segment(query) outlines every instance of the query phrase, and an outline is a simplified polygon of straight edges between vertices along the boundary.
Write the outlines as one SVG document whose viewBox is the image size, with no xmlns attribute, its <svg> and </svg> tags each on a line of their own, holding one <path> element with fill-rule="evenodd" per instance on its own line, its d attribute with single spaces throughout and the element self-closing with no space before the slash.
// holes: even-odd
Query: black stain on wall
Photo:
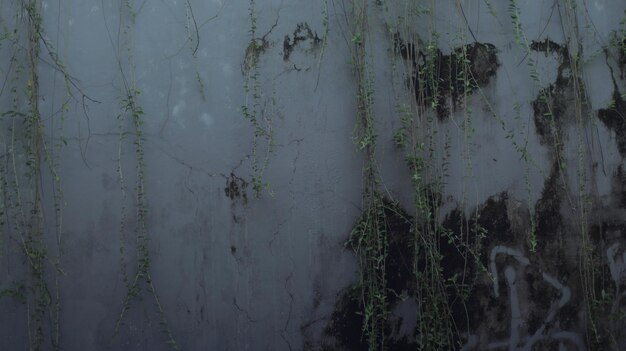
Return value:
<svg viewBox="0 0 626 351">
<path fill-rule="evenodd" d="M 619 165 L 615 173 L 612 178 L 612 190 L 613 206 L 619 208 L 626 209 L 626 172 L 624 169 L 623 165 Z"/>
<path fill-rule="evenodd" d="M 533 335 L 539 335 L 540 339 L 533 343 L 532 349 L 557 350 L 566 347 L 575 349 L 580 342 L 573 338 L 560 339 L 553 336 L 565 331 L 572 331 L 571 335 L 584 335 L 585 317 L 579 311 L 584 310 L 583 289 L 579 281 L 577 245 L 568 248 L 569 232 L 575 225 L 566 221 L 563 213 L 564 191 L 558 166 L 555 162 L 535 207 L 536 231 L 539 244 L 534 252 L 529 249 L 528 239 L 530 214 L 526 207 L 510 207 L 513 202 L 506 192 L 493 195 L 468 216 L 459 208 L 452 210 L 441 223 L 441 262 L 450 312 L 458 331 L 454 341 L 459 349 L 468 344 L 469 336 L 473 335 L 475 344 L 467 349 L 479 350 L 491 343 L 509 340 L 511 335 L 512 299 L 516 297 L 523 308 L 522 322 L 519 326 L 520 346 L 527 344 Z M 419 260 L 415 264 L 414 235 L 411 226 L 412 218 L 396 205 L 387 203 L 391 244 L 388 257 L 388 291 L 389 311 L 401 302 L 400 296 L 411 299 L 418 299 L 417 282 L 412 267 L 418 268 L 426 263 Z M 335 309 L 325 330 L 326 341 L 322 350 L 364 350 L 368 347 L 363 335 L 362 299 L 360 285 L 353 284 L 341 292 L 335 305 Z M 599 260 L 593 287 L 596 296 L 611 296 L 605 293 L 617 290 L 610 278 L 606 263 L 600 259 L 608 243 L 626 239 L 626 225 L 614 221 L 592 226 L 590 234 L 594 249 L 594 258 Z M 402 320 L 391 316 L 385 330 L 391 350 L 419 349 L 420 331 L 416 328 L 411 335 L 398 336 L 395 332 L 401 329 Z M 526 262 L 510 252 L 492 256 L 490 252 L 499 246 L 517 250 Z M 609 349 L 608 338 L 603 336 L 591 344 L 599 349 Z M 515 269 L 517 282 L 513 289 L 505 273 L 508 267 Z M 600 306 L 594 313 L 608 313 L 609 304 L 599 300 L 593 303 Z M 622 196 L 624 179 L 616 177 L 616 191 Z M 489 277 L 492 259 L 496 268 L 497 281 Z M 451 284 L 454 276 L 464 276 L 462 284 Z M 611 322 L 605 317 L 600 326 L 608 331 Z M 498 296 L 494 293 L 494 283 L 500 292 Z M 565 295 L 568 299 L 561 306 L 560 301 Z M 465 238 L 462 246 L 456 238 Z M 624 283 L 617 291 L 623 291 L 626 287 Z M 402 308 L 415 308 L 403 304 Z M 515 296 L 511 289 L 518 290 Z"/>
<path fill-rule="evenodd" d="M 243 178 L 236 176 L 232 171 L 230 175 L 231 176 L 227 177 L 226 184 L 224 191 L 225 195 L 229 198 L 234 201 L 238 199 L 242 200 L 244 204 L 247 204 L 248 199 L 247 196 L 246 191 L 248 184 Z"/>
<path fill-rule="evenodd" d="M 539 135 L 541 144 L 551 146 L 556 144 L 561 134 L 562 123 L 568 104 L 573 102 L 569 95 L 569 90 L 566 82 L 562 81 L 560 84 L 551 84 L 546 88 L 541 91 L 536 99 L 532 104 L 534 112 L 534 121 L 536 133 Z"/>
<path fill-rule="evenodd" d="M 409 87 L 414 90 L 417 103 L 425 107 L 435 106 L 438 117 L 442 120 L 448 118 L 450 113 L 448 100 L 452 98 L 452 107 L 458 105 L 464 95 L 477 88 L 485 87 L 496 74 L 499 64 L 497 56 L 497 51 L 494 45 L 487 43 L 474 43 L 455 48 L 449 55 L 444 55 L 441 50 L 437 49 L 429 53 L 416 49 L 415 43 L 405 42 L 397 32 L 394 37 L 396 52 L 412 66 L 413 73 L 408 80 Z"/>
<path fill-rule="evenodd" d="M 542 241 L 554 238 L 560 235 L 563 225 L 563 219 L 561 213 L 561 205 L 563 193 L 563 185 L 560 178 L 560 172 L 558 163 L 554 161 L 551 172 L 545 182 L 542 190 L 541 197 L 537 202 L 535 206 L 536 226 L 536 232 L 538 239 Z"/>
<path fill-rule="evenodd" d="M 442 256 L 441 264 L 448 302 L 455 323 L 458 327 L 480 325 L 489 317 L 488 313 L 496 311 L 495 316 L 501 319 L 510 318 L 510 312 L 506 309 L 506 305 L 493 300 L 491 286 L 482 283 L 481 277 L 485 270 L 480 268 L 482 262 L 488 260 L 488 254 L 484 254 L 483 241 L 485 233 L 490 241 L 502 241 L 511 242 L 514 238 L 507 212 L 508 193 L 501 193 L 491 197 L 480 207 L 479 211 L 469 218 L 458 208 L 451 211 L 442 222 L 439 229 L 440 237 L 439 243 Z M 413 218 L 396 204 L 386 202 L 386 217 L 388 221 L 389 251 L 386 261 L 387 293 L 388 308 L 391 312 L 404 299 L 417 299 L 417 282 L 413 266 L 420 270 L 428 263 L 423 258 L 415 262 L 415 237 L 412 227 Z M 324 332 L 327 338 L 323 350 L 367 350 L 367 343 L 363 336 L 363 325 L 361 288 L 358 284 L 354 284 L 341 291 L 335 305 L 335 309 Z M 419 330 L 415 329 L 412 335 L 398 335 L 397 332 L 405 321 L 392 315 L 388 321 L 385 332 L 390 350 L 413 350 L 418 349 Z M 491 326 L 493 335 L 504 337 L 508 331 L 506 325 L 493 319 Z M 454 344 L 460 345 L 464 342 L 458 333 L 455 337 Z"/>
<path fill-rule="evenodd" d="M 617 45 L 616 45 L 618 49 L 618 62 L 621 74 L 621 78 L 624 79 L 624 72 L 626 69 L 626 37 L 622 37 L 624 38 L 616 38 Z"/>
<path fill-rule="evenodd" d="M 592 252 L 601 264 L 594 266 L 594 285 L 592 286 L 595 298 L 593 314 L 601 321 L 597 328 L 599 335 L 593 342 L 593 346 L 597 349 L 624 349 L 615 347 L 614 340 L 622 340 L 626 334 L 626 295 L 622 292 L 626 291 L 626 271 L 623 267 L 626 262 L 626 220 L 624 220 L 624 211 L 626 207 L 626 172 L 623 165 L 619 165 L 612 176 L 611 201 L 606 205 L 600 205 L 594 209 L 592 222 L 590 226 L 589 235 L 593 244 Z"/>
<path fill-rule="evenodd" d="M 575 89 L 582 89 L 584 83 L 579 80 L 577 85 L 571 74 L 570 69 L 570 59 L 569 52 L 566 46 L 560 45 L 549 39 L 541 41 L 532 41 L 530 45 L 530 49 L 536 51 L 545 53 L 546 55 L 553 54 L 557 55 L 559 63 L 556 80 L 546 88 L 541 90 L 536 98 L 532 103 L 534 114 L 534 121 L 536 133 L 539 135 L 541 143 L 555 149 L 555 150 L 562 145 L 562 130 L 564 125 L 573 121 L 576 115 L 573 109 L 576 105 L 578 97 L 582 98 L 585 94 Z"/>
<path fill-rule="evenodd" d="M 608 129 L 614 131 L 617 144 L 618 150 L 622 158 L 626 158 L 626 103 L 617 87 L 615 85 L 612 97 L 612 105 L 604 109 L 600 109 L 598 112 L 598 117 Z"/>
<path fill-rule="evenodd" d="M 385 262 L 386 288 L 386 298 L 390 311 L 402 301 L 401 296 L 407 297 L 415 294 L 416 281 L 413 272 L 413 233 L 411 229 L 412 217 L 396 203 L 385 200 L 384 204 L 386 223 L 385 227 L 389 242 L 389 251 Z M 325 329 L 324 333 L 328 339 L 322 348 L 325 350 L 367 350 L 367 343 L 363 336 L 363 309 L 360 284 L 356 283 L 343 290 L 340 294 L 329 322 Z M 389 350 L 415 350 L 417 346 L 414 339 L 414 335 L 400 335 L 399 331 L 403 322 L 402 318 L 391 316 L 385 323 L 385 335 L 389 336 L 387 343 Z"/>
<path fill-rule="evenodd" d="M 492 282 L 479 278 L 484 275 L 490 257 L 488 249 L 496 243 L 512 243 L 516 239 L 508 214 L 508 202 L 509 196 L 507 192 L 502 192 L 488 198 L 476 211 L 473 216 L 464 221 L 465 231 L 469 231 L 469 237 L 476 239 L 484 235 L 481 243 L 468 242 L 475 252 L 479 253 L 478 262 L 469 260 L 466 270 L 472 273 L 473 279 L 466 299 L 462 304 L 458 304 L 454 314 L 456 324 L 472 327 L 480 325 L 487 325 L 490 331 L 490 336 L 498 339 L 507 337 L 509 330 L 507 323 L 501 323 L 510 319 L 510 311 L 504 298 L 497 299 L 493 294 Z M 506 285 L 501 278 L 499 285 L 500 291 L 506 291 Z M 460 227 L 454 230 L 462 234 L 464 230 Z"/>
<path fill-rule="evenodd" d="M 318 36 L 317 33 L 312 30 L 311 29 L 308 23 L 305 22 L 297 24 L 296 28 L 293 33 L 293 37 L 286 35 L 283 41 L 283 61 L 289 61 L 290 56 L 297 47 L 307 51 L 313 50 L 319 47 L 322 41 Z"/>
<path fill-rule="evenodd" d="M 241 223 L 244 218 L 242 214 L 242 206 L 245 207 L 248 202 L 247 190 L 248 182 L 242 178 L 238 176 L 232 171 L 229 176 L 222 175 L 226 180 L 224 191 L 225 194 L 231 201 L 230 205 L 231 217 L 233 223 L 237 224 Z M 235 246 L 230 248 L 233 254 L 237 251 Z M 236 250 L 232 250 L 233 247 Z"/>
<path fill-rule="evenodd" d="M 567 58 L 568 54 L 567 47 L 561 45 L 555 42 L 548 38 L 540 41 L 531 41 L 530 46 L 529 44 L 530 49 L 534 51 L 543 52 L 547 54 L 551 53 L 555 53 L 562 57 Z"/>
<path fill-rule="evenodd" d="M 617 271 L 617 280 L 613 280 L 612 274 L 609 264 L 611 259 L 619 261 L 617 267 L 624 262 L 624 250 L 626 242 L 626 222 L 621 218 L 616 218 L 615 213 L 605 208 L 602 212 L 609 212 L 608 216 L 598 213 L 594 222 L 590 227 L 589 235 L 594 245 L 590 249 L 593 256 L 599 264 L 592 266 L 593 280 L 587 287 L 593 294 L 590 314 L 594 317 L 595 325 L 588 325 L 588 334 L 594 336 L 590 340 L 590 348 L 599 350 L 624 349 L 616 346 L 615 341 L 623 339 L 626 328 L 626 296 L 623 292 L 626 288 L 626 284 L 624 272 Z M 609 257 L 610 247 L 616 248 L 616 256 Z"/>
</svg>

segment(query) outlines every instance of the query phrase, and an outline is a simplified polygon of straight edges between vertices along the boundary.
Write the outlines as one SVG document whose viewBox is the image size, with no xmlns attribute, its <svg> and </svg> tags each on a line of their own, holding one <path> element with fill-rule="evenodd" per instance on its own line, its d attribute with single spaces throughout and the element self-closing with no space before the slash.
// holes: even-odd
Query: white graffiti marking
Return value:
<svg viewBox="0 0 626 351">
<path fill-rule="evenodd" d="M 495 261 L 498 254 L 505 254 L 510 256 L 516 259 L 523 267 L 529 265 L 529 260 L 522 255 L 521 251 L 503 246 L 497 246 L 492 249 L 490 256 L 490 269 L 492 276 L 494 280 L 494 293 L 496 297 L 499 297 L 499 290 L 497 269 Z"/>
<path fill-rule="evenodd" d="M 488 342 L 485 348 L 492 350 L 505 348 L 511 351 L 530 351 L 538 342 L 546 340 L 559 341 L 559 350 L 585 350 L 583 338 L 578 334 L 571 331 L 553 331 L 547 332 L 546 330 L 556 317 L 560 309 L 566 305 L 571 299 L 571 289 L 564 285 L 556 278 L 546 273 L 542 273 L 543 280 L 550 286 L 559 291 L 560 297 L 558 301 L 554 301 L 542 324 L 529 336 L 523 336 L 523 328 L 528 324 L 522 311 L 522 301 L 520 295 L 519 272 L 511 265 L 507 265 L 504 270 L 504 276 L 509 289 L 509 300 L 511 311 L 510 332 L 509 339 Z M 530 261 L 520 250 L 503 246 L 495 246 L 490 253 L 490 271 L 493 277 L 494 293 L 496 297 L 500 296 L 498 280 L 498 270 L 496 259 L 498 255 L 506 255 L 516 260 L 522 268 L 529 266 Z M 471 350 L 478 346 L 479 342 L 477 335 L 469 335 L 467 344 L 461 349 L 465 351 Z M 621 272 L 625 270 L 623 263 Z M 574 347 L 568 349 L 567 346 Z"/>
</svg>

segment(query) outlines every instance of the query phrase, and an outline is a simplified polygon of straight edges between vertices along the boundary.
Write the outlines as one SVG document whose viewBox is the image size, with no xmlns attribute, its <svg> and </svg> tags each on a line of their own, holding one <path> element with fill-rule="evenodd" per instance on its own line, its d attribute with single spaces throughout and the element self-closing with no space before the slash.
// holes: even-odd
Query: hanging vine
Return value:
<svg viewBox="0 0 626 351">
<path fill-rule="evenodd" d="M 353 69 L 357 88 L 356 109 L 356 130 L 355 143 L 359 151 L 363 153 L 364 161 L 362 178 L 363 186 L 362 202 L 363 212 L 352 231 L 347 244 L 358 255 L 360 270 L 360 299 L 359 304 L 362 308 L 363 318 L 363 334 L 369 350 L 384 350 L 387 343 L 386 323 L 390 312 L 387 299 L 387 284 L 385 267 L 388 250 L 388 241 L 385 205 L 383 198 L 378 189 L 379 178 L 375 153 L 377 136 L 375 130 L 374 99 L 375 95 L 372 69 L 368 56 L 369 35 L 368 30 L 368 0 L 353 0 L 351 4 L 350 20 Z"/>
<path fill-rule="evenodd" d="M 58 166 L 60 150 L 68 141 L 62 136 L 57 136 L 55 132 L 62 130 L 63 116 L 68 107 L 67 100 L 74 97 L 72 89 L 81 93 L 83 103 L 90 98 L 83 94 L 56 53 L 53 45 L 44 32 L 40 0 L 19 1 L 14 19 L 15 29 L 9 32 L 5 26 L 5 31 L 0 37 L 0 44 L 9 43 L 11 53 L 8 71 L 0 92 L 2 98 L 8 85 L 11 103 L 10 109 L 0 112 L 2 125 L 6 128 L 2 135 L 2 143 L 4 150 L 3 161 L 0 167 L 0 216 L 0 234 L 15 241 L 23 254 L 29 274 L 25 281 L 14 281 L 12 286 L 1 290 L 0 295 L 13 297 L 25 303 L 27 317 L 28 345 L 29 350 L 53 349 L 59 351 L 61 342 L 61 304 L 60 279 L 65 274 L 62 267 L 63 239 L 62 215 L 63 207 L 63 193 Z M 46 54 L 55 69 L 55 84 L 57 73 L 61 74 L 65 82 L 67 99 L 58 111 L 54 111 L 54 105 L 50 116 L 42 116 L 39 69 L 42 54 Z M 52 191 L 52 222 L 46 214 L 48 210 L 44 196 L 45 191 Z M 50 123 L 50 135 L 46 134 L 45 119 Z M 55 115 L 60 115 L 59 126 L 54 125 Z M 52 184 L 47 186 L 48 179 Z"/>
<path fill-rule="evenodd" d="M 245 101 L 241 108 L 241 112 L 253 129 L 252 148 L 249 157 L 251 164 L 251 185 L 257 198 L 266 190 L 271 194 L 270 185 L 264 179 L 264 175 L 269 163 L 270 155 L 274 150 L 276 145 L 274 137 L 274 118 L 279 114 L 278 107 L 278 100 L 274 90 L 271 97 L 267 97 L 262 89 L 261 74 L 259 64 L 260 56 L 272 45 L 267 37 L 278 24 L 278 17 L 271 28 L 263 36 L 258 37 L 257 23 L 258 17 L 255 0 L 249 0 L 250 42 L 246 49 L 242 69 L 244 80 Z"/>
<path fill-rule="evenodd" d="M 125 181 L 121 158 L 123 153 L 122 144 L 126 135 L 132 135 L 133 139 L 135 171 L 135 208 L 136 224 L 133 231 L 135 242 L 136 257 L 135 272 L 131 279 L 128 275 L 126 263 L 124 256 L 126 249 L 124 244 L 125 226 L 123 222 L 120 230 L 123 237 L 120 251 L 122 255 L 121 260 L 122 278 L 127 288 L 127 292 L 123 299 L 121 309 L 114 330 L 114 336 L 118 334 L 126 313 L 130 308 L 131 301 L 142 298 L 142 285 L 153 298 L 162 329 L 166 337 L 166 343 L 174 350 L 180 349 L 167 320 L 164 308 L 158 295 L 151 273 L 151 252 L 150 248 L 151 236 L 148 220 L 148 203 L 146 195 L 146 186 L 147 168 L 144 149 L 145 136 L 144 131 L 144 111 L 139 102 L 141 92 L 138 88 L 135 78 L 135 69 L 133 55 L 131 49 L 131 32 L 139 11 L 135 10 L 130 0 L 122 0 L 120 19 L 124 42 L 120 44 L 126 49 L 127 73 L 123 68 L 121 55 L 118 51 L 119 66 L 124 88 L 124 96 L 121 100 L 120 106 L 121 112 L 117 117 L 120 130 L 120 146 L 118 150 L 118 179 L 120 183 L 123 200 L 126 194 Z M 123 131 L 130 124 L 131 131 Z M 124 212 L 121 219 L 125 218 L 126 214 Z"/>
<path fill-rule="evenodd" d="M 433 7 L 408 0 L 402 21 L 390 29 L 394 55 L 392 59 L 400 58 L 406 61 L 402 71 L 410 78 L 407 91 L 396 96 L 400 125 L 393 136 L 396 146 L 405 152 L 405 160 L 411 180 L 414 210 L 412 229 L 413 235 L 413 271 L 415 278 L 415 299 L 417 307 L 418 350 L 457 350 L 458 333 L 449 304 L 464 287 L 463 277 L 447 278 L 444 273 L 442 242 L 454 243 L 460 251 L 466 247 L 462 233 L 452 233 L 439 223 L 441 201 L 440 197 L 446 182 L 449 153 L 449 140 L 445 142 L 443 156 L 436 153 L 439 134 L 437 116 L 446 118 L 450 112 L 449 101 L 445 98 L 446 94 L 458 95 L 464 105 L 468 95 L 469 83 L 465 47 L 461 47 L 454 56 L 447 59 L 442 55 L 438 45 L 439 36 L 431 21 L 428 34 L 421 39 L 410 26 L 417 20 L 429 22 L 433 14 Z M 464 131 L 470 127 L 463 122 Z M 452 104 L 456 104 L 456 98 L 452 98 Z M 401 32 L 406 33 L 404 41 Z M 465 154 L 463 159 L 470 160 Z"/>
</svg>

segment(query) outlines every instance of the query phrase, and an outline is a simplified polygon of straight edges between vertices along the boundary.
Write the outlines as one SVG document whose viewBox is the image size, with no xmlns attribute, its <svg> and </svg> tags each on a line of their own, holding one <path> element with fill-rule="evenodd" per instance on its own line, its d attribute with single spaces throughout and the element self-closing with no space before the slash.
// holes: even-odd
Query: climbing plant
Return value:
<svg viewBox="0 0 626 351">
<path fill-rule="evenodd" d="M 67 99 L 56 112 L 54 103 L 51 113 L 43 112 L 40 106 L 40 60 L 47 58 L 56 71 L 54 84 L 59 73 L 64 79 L 66 98 L 76 99 L 75 91 L 82 95 L 81 101 L 90 100 L 71 77 L 56 53 L 54 44 L 44 31 L 40 0 L 27 0 L 14 4 L 16 13 L 8 23 L 12 23 L 14 28 L 3 27 L 3 33 L 0 37 L 0 46 L 7 44 L 10 55 L 8 70 L 0 93 L 0 98 L 10 102 L 10 106 L 0 112 L 0 121 L 3 127 L 1 143 L 3 148 L 2 163 L 0 167 L 0 216 L 0 231 L 3 244 L 7 238 L 16 244 L 23 255 L 27 273 L 24 277 L 8 283 L 1 291 L 0 296 L 14 298 L 24 303 L 26 311 L 28 346 L 29 350 L 60 349 L 61 341 L 61 304 L 60 281 L 65 273 L 62 266 L 63 238 L 62 216 L 63 208 L 63 193 L 58 165 L 61 149 L 68 141 L 62 136 L 54 133 L 62 131 L 63 116 L 68 107 Z M 43 194 L 49 190 L 52 194 L 52 206 L 47 204 Z M 50 125 L 50 134 L 46 134 L 46 122 Z M 46 215 L 50 209 L 53 216 Z"/>
<path fill-rule="evenodd" d="M 360 304 L 363 310 L 363 334 L 369 350 L 384 350 L 387 340 L 385 325 L 389 312 L 386 287 L 385 264 L 388 251 L 388 238 L 386 234 L 385 209 L 382 196 L 378 188 L 379 184 L 376 156 L 376 138 L 374 107 L 374 75 L 368 55 L 369 36 L 368 27 L 368 0 L 352 0 L 349 16 L 352 65 L 357 87 L 356 106 L 356 133 L 354 140 L 358 149 L 364 156 L 362 177 L 363 187 L 362 203 L 363 213 L 351 233 L 348 244 L 358 254 L 360 269 Z"/>
<path fill-rule="evenodd" d="M 456 350 L 464 347 L 472 330 L 469 301 L 480 285 L 498 284 L 498 273 L 485 268 L 486 260 L 496 266 L 495 258 L 484 253 L 497 233 L 489 228 L 505 228 L 500 237 L 517 235 L 511 227 L 506 193 L 494 206 L 502 210 L 499 226 L 482 217 L 481 206 L 467 203 L 475 174 L 476 122 L 483 112 L 499 125 L 526 169 L 522 180 L 527 196 L 522 237 L 513 256 L 533 278 L 556 286 L 562 300 L 570 293 L 580 294 L 583 314 L 568 317 L 586 328 L 585 345 L 590 349 L 617 348 L 615 320 L 620 319 L 621 277 L 608 280 L 602 223 L 593 235 L 594 211 L 600 212 L 594 189 L 597 163 L 591 156 L 589 141 L 594 118 L 585 82 L 585 65 L 594 58 L 585 54 L 579 20 L 586 4 L 571 0 L 553 2 L 554 22 L 563 28 L 563 44 L 541 35 L 534 41 L 522 24 L 522 8 L 517 0 L 480 2 L 511 39 L 509 49 L 528 73 L 534 99 L 527 110 L 519 100 L 501 109 L 483 88 L 498 66 L 494 45 L 479 42 L 469 23 L 461 1 L 448 6 L 455 16 L 447 33 L 437 31 L 440 2 L 411 0 L 399 1 L 365 0 L 335 1 L 322 0 L 321 7 L 323 38 L 311 38 L 319 51 L 314 93 L 318 87 L 323 58 L 328 45 L 330 21 L 341 17 L 347 25 L 346 37 L 356 89 L 353 142 L 363 159 L 360 213 L 346 243 L 359 259 L 359 280 L 348 296 L 355 298 L 361 320 L 361 341 L 370 350 L 394 349 L 396 325 L 392 325 L 394 303 L 412 298 L 416 305 L 415 348 L 423 350 Z M 63 253 L 63 218 L 64 198 L 59 162 L 66 139 L 62 136 L 63 117 L 72 101 L 87 114 L 86 101 L 96 103 L 85 95 L 56 52 L 57 43 L 44 32 L 41 0 L 19 0 L 1 8 L 16 8 L 11 21 L 1 23 L 0 44 L 10 55 L 0 93 L 3 104 L 0 114 L 0 249 L 17 246 L 26 274 L 0 284 L 0 297 L 24 305 L 28 348 L 32 350 L 61 349 Z M 180 349 L 153 280 L 152 226 L 150 222 L 150 177 L 145 150 L 147 138 L 145 102 L 137 80 L 133 48 L 134 26 L 143 6 L 130 0 L 119 0 L 119 32 L 115 44 L 120 84 L 117 119 L 118 127 L 117 173 L 122 200 L 120 220 L 120 270 L 125 289 L 113 334 L 121 334 L 132 306 L 146 296 L 152 300 L 167 343 L 173 349 Z M 251 150 L 244 160 L 249 161 L 251 182 L 256 196 L 271 190 L 265 174 L 276 146 L 274 125 L 280 113 L 277 93 L 260 67 L 266 53 L 275 46 L 268 36 L 278 26 L 278 18 L 266 33 L 258 29 L 260 11 L 256 0 L 248 0 L 249 31 L 242 64 L 245 98 L 240 110 L 252 133 Z M 384 121 L 397 127 L 393 137 L 409 183 L 412 215 L 405 214 L 386 189 L 379 167 L 380 148 L 386 146 L 378 127 Z M 554 262 L 541 257 L 549 240 L 546 231 L 554 232 L 562 251 L 565 239 L 576 238 L 577 284 L 573 290 L 531 267 L 530 259 Z M 609 127 L 623 127 L 623 101 L 611 65 L 626 66 L 626 31 L 622 27 L 599 52 L 605 52 L 615 91 L 607 108 L 598 117 Z M 377 38 L 385 37 L 391 66 L 396 119 L 384 120 L 376 113 L 379 101 Z M 410 286 L 390 287 L 395 234 L 394 221 L 410 224 L 410 239 L 403 248 L 410 253 Z M 191 0 L 185 0 L 186 46 L 195 64 L 195 79 L 202 102 L 208 100 L 203 76 L 199 70 L 200 29 Z M 58 105 L 49 113 L 42 108 L 40 69 L 42 62 L 54 69 L 53 89 L 61 78 L 65 87 L 64 97 L 51 96 Z M 558 60 L 557 79 L 551 84 L 544 76 L 538 51 Z M 448 195 L 452 159 L 454 171 L 460 173 L 459 198 L 449 201 Z M 538 172 L 546 179 L 540 199 L 535 201 L 530 172 Z M 232 173 L 226 196 L 238 196 L 247 183 Z M 535 126 L 540 144 L 546 148 L 546 156 L 531 152 L 531 126 Z M 494 70 L 484 77 L 477 74 L 476 56 Z M 385 34 L 376 32 L 377 11 L 383 12 Z M 545 300 L 550 314 L 567 301 Z M 406 9 L 399 18 L 387 12 L 392 5 Z M 547 328 L 559 324 L 547 319 L 534 323 Z M 346 6 L 342 17 L 329 12 L 337 6 Z M 517 281 L 508 274 L 506 283 L 512 292 Z M 545 157 L 551 163 L 544 171 L 539 164 Z M 287 342 L 288 320 L 280 335 Z M 616 121 L 605 120 L 609 112 L 618 117 Z M 559 217 L 552 224 L 546 213 Z M 500 23 L 499 9 L 508 20 Z M 570 229 L 576 236 L 565 236 Z"/>
<path fill-rule="evenodd" d="M 144 111 L 139 102 L 141 92 L 138 88 L 135 78 L 135 68 L 131 47 L 133 26 L 138 13 L 134 8 L 131 0 L 122 0 L 120 11 L 121 26 L 123 30 L 123 42 L 118 45 L 126 51 L 118 50 L 118 55 L 120 74 L 124 89 L 120 104 L 121 113 L 117 116 L 120 134 L 118 157 L 118 180 L 120 184 L 123 198 L 127 192 L 122 164 L 123 143 L 126 136 L 131 134 L 133 148 L 135 168 L 135 195 L 134 200 L 136 223 L 133 232 L 135 243 L 135 261 L 134 274 L 128 275 L 126 263 L 122 255 L 121 260 L 122 278 L 126 286 L 127 290 L 122 302 L 122 306 L 114 328 L 114 335 L 118 334 L 122 325 L 125 315 L 130 308 L 130 303 L 134 300 L 141 299 L 144 287 L 154 300 L 154 305 L 166 338 L 166 342 L 173 350 L 178 350 L 179 346 L 168 323 L 164 308 L 158 295 L 151 273 L 151 235 L 148 220 L 148 203 L 146 195 L 146 185 L 147 169 L 144 148 L 145 137 L 144 128 Z M 120 251 L 124 256 L 126 249 L 124 244 L 125 226 L 123 222 L 121 226 L 122 242 Z M 125 58 L 127 68 L 124 69 L 122 58 Z M 122 221 L 127 215 L 122 212 Z"/>
<path fill-rule="evenodd" d="M 263 191 L 270 191 L 270 186 L 264 179 L 264 174 L 269 164 L 270 154 L 274 151 L 276 144 L 273 130 L 275 117 L 279 114 L 278 107 L 278 99 L 274 90 L 269 97 L 263 89 L 259 64 L 260 57 L 271 45 L 267 37 L 276 26 L 278 22 L 278 17 L 274 24 L 263 36 L 259 37 L 257 25 L 258 17 L 255 0 L 249 0 L 250 41 L 246 49 L 242 66 L 242 71 L 244 78 L 245 101 L 241 108 L 242 113 L 253 129 L 252 148 L 249 156 L 251 167 L 251 183 L 256 197 L 260 196 Z"/>
</svg>

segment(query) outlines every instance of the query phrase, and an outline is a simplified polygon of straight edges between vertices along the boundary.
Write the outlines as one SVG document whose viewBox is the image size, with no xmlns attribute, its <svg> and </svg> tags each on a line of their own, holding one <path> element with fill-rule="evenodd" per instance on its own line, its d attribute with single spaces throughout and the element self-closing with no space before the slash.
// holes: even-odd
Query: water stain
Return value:
<svg viewBox="0 0 626 351">
<path fill-rule="evenodd" d="M 547 38 L 541 41 L 531 41 L 530 50 L 556 55 L 559 62 L 556 80 L 540 91 L 532 104 L 534 115 L 535 130 L 538 135 L 541 144 L 550 147 L 554 152 L 559 152 L 563 146 L 563 131 L 565 125 L 575 123 L 578 113 L 577 109 L 581 109 L 580 114 L 584 116 L 589 108 L 585 96 L 583 81 L 572 76 L 570 54 L 566 46 L 557 43 Z"/>
<path fill-rule="evenodd" d="M 305 22 L 299 23 L 293 33 L 293 37 L 286 35 L 283 41 L 283 59 L 285 62 L 289 61 L 291 55 L 295 48 L 299 48 L 307 52 L 317 49 L 321 45 L 322 39 L 319 38 L 316 32 L 311 29 L 308 23 Z"/>
<path fill-rule="evenodd" d="M 247 204 L 248 199 L 247 196 L 246 191 L 248 184 L 243 178 L 236 176 L 232 171 L 229 177 L 227 177 L 226 184 L 224 191 L 226 196 L 232 200 L 240 199 L 243 200 L 244 204 Z"/>
<path fill-rule="evenodd" d="M 613 92 L 611 105 L 604 109 L 600 109 L 598 112 L 598 117 L 608 129 L 614 131 L 618 150 L 622 158 L 626 158 L 626 103 L 616 85 Z"/>
<path fill-rule="evenodd" d="M 384 199 L 385 231 L 389 245 L 387 257 L 385 262 L 386 292 L 386 300 L 390 311 L 404 300 L 415 293 L 416 284 L 412 266 L 413 258 L 413 244 L 414 240 L 411 228 L 412 217 L 396 203 Z M 346 288 L 340 293 L 330 320 L 324 331 L 325 339 L 322 346 L 322 350 L 367 350 L 367 342 L 363 334 L 363 304 L 362 289 L 358 282 Z M 384 332 L 387 337 L 386 342 L 389 350 L 416 350 L 415 335 L 408 335 L 402 332 L 404 323 L 414 324 L 398 316 L 390 315 L 384 323 Z M 359 225 L 360 219 L 355 226 Z"/>
<path fill-rule="evenodd" d="M 437 48 L 429 52 L 418 50 L 413 42 L 405 42 L 397 32 L 394 36 L 396 52 L 412 66 L 413 73 L 408 79 L 407 85 L 415 92 L 415 99 L 420 106 L 429 107 L 435 107 L 438 117 L 443 120 L 450 116 L 449 100 L 452 99 L 452 108 L 456 107 L 467 94 L 471 94 L 475 89 L 485 87 L 496 75 L 499 64 L 497 56 L 497 51 L 494 45 L 489 43 L 474 43 L 455 48 L 449 55 L 443 54 L 441 50 Z"/>
</svg>

